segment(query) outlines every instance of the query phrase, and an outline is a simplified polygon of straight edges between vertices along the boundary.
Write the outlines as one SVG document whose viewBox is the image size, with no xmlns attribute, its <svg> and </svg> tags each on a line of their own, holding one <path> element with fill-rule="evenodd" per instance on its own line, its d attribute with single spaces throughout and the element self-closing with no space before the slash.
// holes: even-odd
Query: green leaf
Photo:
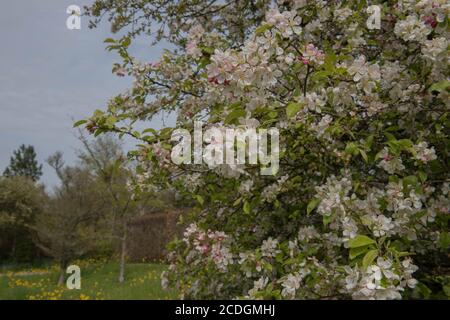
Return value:
<svg viewBox="0 0 450 320">
<path fill-rule="evenodd" d="M 331 221 L 331 216 L 323 216 L 323 225 L 326 227 Z"/>
<path fill-rule="evenodd" d="M 206 46 L 203 45 L 198 47 L 202 50 L 202 53 L 206 54 L 208 56 L 213 54 L 214 52 L 214 48 L 213 48 Z M 203 58 L 201 63 L 208 64 L 210 63 L 210 59 L 208 58 Z"/>
<path fill-rule="evenodd" d="M 323 79 L 328 77 L 331 73 L 331 72 L 327 70 L 323 70 L 321 71 L 316 72 L 312 75 L 311 79 L 315 81 L 319 81 Z"/>
<path fill-rule="evenodd" d="M 273 269 L 273 265 L 270 263 L 265 263 L 264 266 L 265 269 L 269 271 L 272 271 Z"/>
<path fill-rule="evenodd" d="M 354 142 L 350 142 L 348 143 L 347 144 L 345 150 L 346 153 L 352 155 L 357 155 L 359 151 L 358 145 Z"/>
<path fill-rule="evenodd" d="M 430 92 L 433 91 L 441 92 L 441 91 L 445 90 L 449 91 L 450 89 L 450 81 L 448 80 L 443 80 L 441 81 L 436 83 L 430 86 L 429 90 Z"/>
<path fill-rule="evenodd" d="M 439 243 L 442 249 L 447 250 L 450 245 L 450 233 L 446 232 L 442 232 L 440 235 L 439 239 Z"/>
<path fill-rule="evenodd" d="M 401 139 L 397 141 L 398 145 L 402 147 L 403 149 L 407 150 L 413 147 L 413 142 L 409 139 Z"/>
<path fill-rule="evenodd" d="M 402 251 L 403 252 L 398 252 L 396 253 L 396 257 L 401 258 L 401 257 L 410 256 L 411 254 L 410 252 Z"/>
<path fill-rule="evenodd" d="M 358 235 L 354 238 L 349 240 L 348 242 L 349 248 L 355 248 L 372 244 L 373 244 L 377 243 L 372 239 L 364 235 Z"/>
<path fill-rule="evenodd" d="M 370 266 L 378 255 L 378 251 L 379 250 L 375 249 L 367 252 L 363 259 L 362 264 L 364 270 L 367 269 L 368 266 Z"/>
<path fill-rule="evenodd" d="M 300 110 L 300 104 L 292 102 L 288 104 L 286 108 L 286 112 L 287 116 L 289 119 L 295 116 Z"/>
<path fill-rule="evenodd" d="M 357 12 L 358 11 L 360 11 L 364 9 L 367 5 L 367 1 L 366 0 L 362 0 L 358 2 Z"/>
<path fill-rule="evenodd" d="M 327 50 L 326 53 L 325 62 L 329 64 L 335 64 L 338 60 L 338 56 L 331 50 Z"/>
<path fill-rule="evenodd" d="M 312 211 L 313 210 L 318 206 L 321 201 L 321 200 L 317 198 L 314 198 L 308 203 L 307 208 L 307 215 L 309 215 Z"/>
<path fill-rule="evenodd" d="M 408 187 L 409 186 L 413 186 L 413 187 L 417 186 L 418 182 L 418 180 L 416 176 L 411 175 L 404 178 L 403 179 L 403 184 L 404 188 Z"/>
<path fill-rule="evenodd" d="M 195 196 L 196 200 L 201 204 L 199 205 L 203 205 L 204 204 L 204 200 L 202 196 L 201 195 L 197 195 Z"/>
<path fill-rule="evenodd" d="M 161 129 L 159 133 L 160 139 L 167 139 L 171 136 L 173 129 L 174 128 L 168 127 Z"/>
<path fill-rule="evenodd" d="M 444 285 L 443 288 L 443 290 L 447 297 L 450 297 L 450 285 Z"/>
<path fill-rule="evenodd" d="M 96 130 L 94 134 L 94 137 L 96 137 L 105 132 L 103 129 L 100 128 Z"/>
<path fill-rule="evenodd" d="M 249 202 L 245 201 L 244 204 L 243 209 L 244 213 L 249 214 L 250 214 L 251 210 L 251 207 Z"/>
<path fill-rule="evenodd" d="M 74 128 L 79 126 L 85 123 L 87 123 L 87 120 L 80 120 L 76 122 L 75 122 L 73 126 Z"/>
<path fill-rule="evenodd" d="M 131 39 L 130 37 L 126 37 L 122 39 L 122 46 L 127 47 L 131 44 Z"/>
<path fill-rule="evenodd" d="M 365 253 L 366 253 L 369 248 L 369 246 L 364 246 L 360 247 L 352 248 L 349 250 L 349 258 L 352 259 L 353 259 Z"/>
<path fill-rule="evenodd" d="M 264 24 L 260 26 L 255 30 L 255 33 L 256 35 L 260 35 L 264 33 L 266 31 L 271 29 L 272 27 L 272 26 L 268 24 Z"/>
<path fill-rule="evenodd" d="M 426 299 L 428 299 L 432 293 L 432 291 L 424 284 L 420 282 L 417 285 L 417 287 L 419 291 L 424 297 Z"/>
<path fill-rule="evenodd" d="M 244 109 L 236 109 L 229 113 L 225 119 L 225 123 L 228 124 L 232 123 L 232 122 L 241 117 L 243 117 L 247 114 L 246 113 Z"/>
<path fill-rule="evenodd" d="M 386 132 L 384 133 L 386 137 L 388 140 L 389 141 L 396 141 L 396 140 L 395 136 L 389 133 Z"/>
<path fill-rule="evenodd" d="M 370 135 L 366 138 L 366 139 L 364 143 L 364 146 L 368 149 L 370 149 L 373 143 L 374 137 L 374 135 L 372 134 Z"/>
<path fill-rule="evenodd" d="M 418 171 L 418 175 L 421 181 L 421 182 L 425 182 L 427 179 L 427 175 L 426 173 L 422 171 Z"/>
<path fill-rule="evenodd" d="M 104 114 L 104 112 L 102 110 L 98 109 L 96 109 L 93 114 L 94 117 L 98 118 L 103 116 Z"/>
<path fill-rule="evenodd" d="M 146 133 L 150 132 L 151 133 L 154 135 L 158 134 L 156 133 L 158 132 L 154 129 L 152 128 L 148 128 L 142 131 L 143 134 Z"/>
<path fill-rule="evenodd" d="M 115 123 L 117 122 L 117 118 L 113 116 L 109 116 L 106 120 L 105 122 L 108 127 L 114 127 Z"/>
<path fill-rule="evenodd" d="M 361 155 L 366 163 L 368 162 L 368 157 L 365 151 L 361 149 L 359 149 L 359 151 Z"/>
<path fill-rule="evenodd" d="M 272 119 L 273 119 L 277 118 L 278 114 L 276 111 L 272 111 L 268 113 L 268 116 Z"/>
</svg>

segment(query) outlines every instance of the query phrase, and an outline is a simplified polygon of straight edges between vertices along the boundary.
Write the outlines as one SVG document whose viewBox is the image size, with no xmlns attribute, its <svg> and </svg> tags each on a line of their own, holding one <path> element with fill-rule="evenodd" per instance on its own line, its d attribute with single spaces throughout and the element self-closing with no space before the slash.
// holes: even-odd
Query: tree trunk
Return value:
<svg viewBox="0 0 450 320">
<path fill-rule="evenodd" d="M 124 223 L 124 227 L 123 236 L 121 239 L 121 247 L 120 264 L 119 277 L 118 279 L 119 283 L 123 283 L 125 279 L 125 265 L 126 253 L 127 247 L 126 249 L 127 233 L 127 227 L 126 223 Z"/>
<path fill-rule="evenodd" d="M 11 257 L 13 261 L 16 261 L 16 254 L 17 238 L 17 234 L 16 229 L 13 234 L 13 238 L 11 250 Z"/>
<path fill-rule="evenodd" d="M 68 264 L 64 261 L 63 261 L 61 262 L 60 263 L 60 272 L 57 285 L 60 286 L 62 286 L 64 284 L 66 271 L 67 265 Z"/>
</svg>

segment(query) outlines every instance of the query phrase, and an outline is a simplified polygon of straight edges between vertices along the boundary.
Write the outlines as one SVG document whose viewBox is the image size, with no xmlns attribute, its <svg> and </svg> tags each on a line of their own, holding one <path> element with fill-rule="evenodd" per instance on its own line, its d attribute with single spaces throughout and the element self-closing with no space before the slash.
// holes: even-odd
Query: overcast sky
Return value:
<svg viewBox="0 0 450 320">
<path fill-rule="evenodd" d="M 70 4 L 81 6 L 93 2 L 85 0 L 2 0 L 0 15 L 0 175 L 8 164 L 12 152 L 21 144 L 29 144 L 35 147 L 39 161 L 44 164 L 44 173 L 41 181 L 50 186 L 55 185 L 58 181 L 51 168 L 43 161 L 51 154 L 59 150 L 63 152 L 66 163 L 70 164 L 76 161 L 75 149 L 80 147 L 80 143 L 75 139 L 72 119 L 81 119 L 91 114 L 93 110 L 105 107 L 108 98 L 120 93 L 130 85 L 131 79 L 119 78 L 111 74 L 112 63 L 121 61 L 115 53 L 106 51 L 103 40 L 111 36 L 109 26 L 105 23 L 100 28 L 92 30 L 87 28 L 87 18 L 82 19 L 82 30 L 67 30 L 66 25 L 67 16 L 66 9 Z M 139 45 L 132 53 L 148 61 L 156 61 L 161 52 L 161 47 L 153 47 L 141 40 Z M 130 148 L 132 144 L 128 142 L 125 147 Z M 160 122 L 152 125 L 160 126 Z"/>
</svg>

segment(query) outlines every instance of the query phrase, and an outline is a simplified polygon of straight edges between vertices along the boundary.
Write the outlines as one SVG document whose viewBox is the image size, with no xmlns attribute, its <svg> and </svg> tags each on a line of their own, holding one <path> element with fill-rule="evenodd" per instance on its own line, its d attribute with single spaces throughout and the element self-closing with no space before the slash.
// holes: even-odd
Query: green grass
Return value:
<svg viewBox="0 0 450 320">
<path fill-rule="evenodd" d="M 0 276 L 0 300 L 43 299 L 176 299 L 176 294 L 172 291 L 162 290 L 160 276 L 162 271 L 166 270 L 166 265 L 145 263 L 133 264 L 127 264 L 126 269 L 126 278 L 125 283 L 121 284 L 117 281 L 119 267 L 117 262 L 105 262 L 80 261 L 73 263 L 80 266 L 81 270 L 81 290 L 69 290 L 65 285 L 59 287 L 55 285 L 58 277 L 58 271 L 56 266 L 37 269 L 25 269 L 20 271 L 32 273 L 27 275 L 17 273 L 18 269 L 12 270 L 8 270 L 2 269 L 3 275 Z M 34 274 L 45 272 L 45 274 Z"/>
</svg>

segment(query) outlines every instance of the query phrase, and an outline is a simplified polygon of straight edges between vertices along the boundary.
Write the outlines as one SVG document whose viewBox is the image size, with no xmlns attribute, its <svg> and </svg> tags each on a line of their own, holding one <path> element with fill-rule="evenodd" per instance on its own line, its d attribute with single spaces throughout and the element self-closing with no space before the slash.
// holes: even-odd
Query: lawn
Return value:
<svg viewBox="0 0 450 320">
<path fill-rule="evenodd" d="M 85 261 L 87 260 L 74 263 L 80 266 L 81 270 L 81 290 L 68 290 L 65 285 L 60 287 L 56 286 L 58 271 L 56 266 L 50 266 L 43 268 L 29 268 L 21 270 L 14 268 L 10 270 L 2 270 L 0 277 L 0 300 L 13 299 L 49 299 L 53 300 L 62 299 L 175 299 L 176 295 L 174 292 L 166 291 L 161 288 L 160 279 L 161 272 L 165 270 L 167 266 L 160 264 L 139 263 L 137 264 L 128 264 L 126 270 L 126 278 L 125 283 L 119 284 L 117 280 L 118 272 L 118 262 Z"/>
</svg>

